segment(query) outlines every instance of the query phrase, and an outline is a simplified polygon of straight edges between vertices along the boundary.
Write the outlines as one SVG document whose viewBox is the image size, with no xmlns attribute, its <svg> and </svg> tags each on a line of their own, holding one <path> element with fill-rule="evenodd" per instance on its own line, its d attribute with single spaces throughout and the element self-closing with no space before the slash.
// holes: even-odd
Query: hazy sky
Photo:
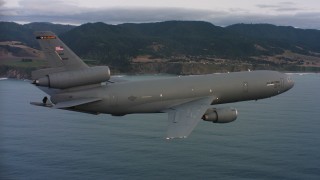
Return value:
<svg viewBox="0 0 320 180">
<path fill-rule="evenodd" d="M 320 0 L 224 0 L 160 0 L 156 1 L 150 0 L 58 0 L 0 0 L 0 20 L 4 21 L 27 22 L 46 22 L 63 23 L 80 24 L 88 22 L 97 22 L 99 21 L 111 24 L 116 24 L 130 22 L 152 22 L 170 20 L 196 20 L 207 21 L 217 25 L 224 26 L 237 23 L 269 23 L 279 25 L 288 25 L 303 28 L 313 28 L 320 29 Z"/>
</svg>

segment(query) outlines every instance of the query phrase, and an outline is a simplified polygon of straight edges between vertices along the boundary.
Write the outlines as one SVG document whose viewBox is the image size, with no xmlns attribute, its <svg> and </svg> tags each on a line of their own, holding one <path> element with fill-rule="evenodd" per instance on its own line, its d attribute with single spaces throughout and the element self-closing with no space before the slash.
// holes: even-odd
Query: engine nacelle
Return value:
<svg viewBox="0 0 320 180">
<path fill-rule="evenodd" d="M 236 109 L 234 108 L 222 108 L 218 109 L 214 108 L 211 108 L 206 111 L 207 112 L 203 115 L 202 119 L 205 121 L 210 121 L 214 123 L 228 123 L 233 121 L 236 120 L 238 113 Z"/>
<path fill-rule="evenodd" d="M 53 88 L 62 89 L 74 87 L 79 86 L 95 84 L 107 81 L 110 79 L 110 70 L 108 66 L 95 66 L 97 67 L 92 67 L 85 69 L 55 73 L 49 74 L 44 77 L 38 79 L 34 81 L 34 85 L 35 84 L 39 86 L 43 86 Z"/>
</svg>

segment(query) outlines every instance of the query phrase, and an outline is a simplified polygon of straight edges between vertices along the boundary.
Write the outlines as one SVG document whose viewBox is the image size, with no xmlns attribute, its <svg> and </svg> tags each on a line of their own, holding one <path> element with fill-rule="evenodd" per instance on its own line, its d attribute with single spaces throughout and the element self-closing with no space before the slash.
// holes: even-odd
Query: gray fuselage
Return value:
<svg viewBox="0 0 320 180">
<path fill-rule="evenodd" d="M 75 107 L 71 110 L 95 113 L 105 113 L 115 115 L 123 115 L 133 113 L 154 113 L 161 112 L 165 109 L 201 98 L 206 97 L 212 97 L 212 105 L 219 104 L 250 100 L 256 100 L 266 98 L 280 94 L 290 89 L 293 85 L 293 81 L 285 74 L 273 71 L 250 71 L 242 72 L 204 75 L 190 76 L 180 76 L 160 79 L 156 79 L 140 81 L 113 83 L 109 83 L 88 89 L 82 90 L 77 88 L 73 89 L 65 90 L 51 97 L 52 102 L 55 103 L 82 98 L 100 98 L 103 100 Z"/>
</svg>

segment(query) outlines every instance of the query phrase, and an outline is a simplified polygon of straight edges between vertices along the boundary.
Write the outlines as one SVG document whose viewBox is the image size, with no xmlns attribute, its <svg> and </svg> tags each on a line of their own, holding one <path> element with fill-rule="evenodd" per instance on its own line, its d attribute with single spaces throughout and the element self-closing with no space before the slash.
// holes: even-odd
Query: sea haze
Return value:
<svg viewBox="0 0 320 180">
<path fill-rule="evenodd" d="M 169 179 L 314 179 L 320 179 L 320 105 L 320 74 L 292 74 L 296 86 L 288 92 L 272 98 L 256 101 L 243 102 L 224 105 L 238 108 L 239 118 L 234 122 L 227 124 L 217 124 L 201 121 L 188 139 L 165 140 L 167 121 L 167 114 L 143 114 L 115 117 L 108 115 L 92 115 L 33 106 L 28 103 L 34 101 L 40 101 L 45 94 L 26 81 L 16 80 L 0 80 L 0 179 Z M 144 77 L 134 77 L 133 79 L 146 78 Z"/>
</svg>

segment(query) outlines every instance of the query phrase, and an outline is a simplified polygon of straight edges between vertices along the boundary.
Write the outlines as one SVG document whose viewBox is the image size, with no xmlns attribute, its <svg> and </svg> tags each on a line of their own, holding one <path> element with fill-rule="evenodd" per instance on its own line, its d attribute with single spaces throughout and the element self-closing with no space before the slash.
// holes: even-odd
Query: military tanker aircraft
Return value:
<svg viewBox="0 0 320 180">
<path fill-rule="evenodd" d="M 50 108 L 61 109 L 94 114 L 104 113 L 119 116 L 136 113 L 168 113 L 168 127 L 166 136 L 168 139 L 175 138 L 186 138 L 192 131 L 201 119 L 205 121 L 216 123 L 228 123 L 234 121 L 237 117 L 238 113 L 235 108 L 223 108 L 219 107 L 220 104 L 268 98 L 282 93 L 290 89 L 294 86 L 294 82 L 288 75 L 274 71 L 251 71 L 189 76 L 177 76 L 165 78 L 136 81 L 124 81 L 111 77 L 109 66 L 98 66 L 90 67 L 86 64 L 52 32 L 48 31 L 35 32 L 35 36 L 41 47 L 51 68 L 37 70 L 32 72 L 33 83 L 51 97 L 44 97 L 41 102 L 31 102 L 31 104 Z"/>
</svg>

